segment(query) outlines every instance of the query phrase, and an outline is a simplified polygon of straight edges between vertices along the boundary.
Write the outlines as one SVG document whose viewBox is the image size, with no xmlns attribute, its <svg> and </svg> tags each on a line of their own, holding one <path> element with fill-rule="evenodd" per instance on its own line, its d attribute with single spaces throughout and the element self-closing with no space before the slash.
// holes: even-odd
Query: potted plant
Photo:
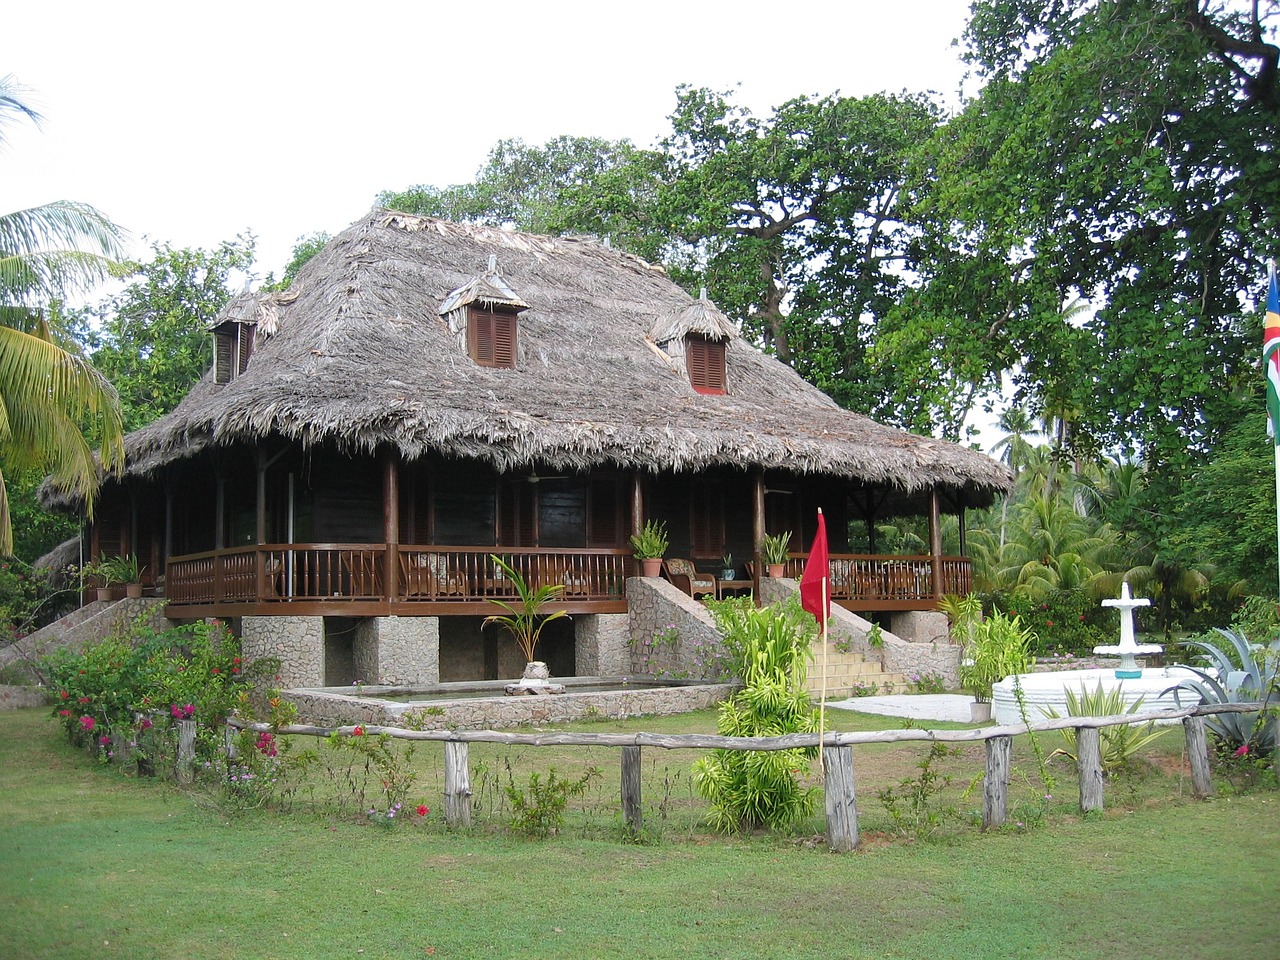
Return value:
<svg viewBox="0 0 1280 960">
<path fill-rule="evenodd" d="M 96 600 L 103 601 L 120 599 L 123 592 L 113 586 L 124 583 L 127 571 L 123 569 L 119 558 L 108 559 L 105 555 L 96 560 L 86 564 L 83 570 L 84 578 L 95 580 L 96 592 Z"/>
<path fill-rule="evenodd" d="M 990 719 L 992 691 L 993 685 L 1008 676 L 1028 672 L 1035 661 L 1031 651 L 1036 636 L 1031 630 L 1023 627 L 1018 616 L 1008 617 L 998 612 L 978 623 L 971 631 L 959 669 L 959 678 L 962 687 L 974 696 L 975 702 L 970 709 L 973 722 L 985 722 Z"/>
<path fill-rule="evenodd" d="M 788 552 L 791 535 L 790 530 L 776 535 L 765 535 L 761 541 L 760 548 L 762 559 L 767 569 L 768 576 L 772 578 L 779 578 L 783 576 L 786 563 L 788 559 Z"/>
<path fill-rule="evenodd" d="M 548 613 L 544 611 L 546 605 L 556 599 L 564 589 L 564 584 L 546 584 L 536 589 L 531 588 L 520 573 L 496 555 L 492 555 L 491 559 L 497 569 L 501 570 L 517 599 L 514 603 L 491 597 L 488 601 L 507 612 L 485 617 L 482 627 L 495 623 L 507 631 L 515 640 L 525 658 L 524 682 L 531 685 L 539 683 L 545 685 L 548 675 L 547 664 L 534 660 L 541 632 L 548 622 L 568 615 L 563 609 Z"/>
<path fill-rule="evenodd" d="M 629 538 L 636 558 L 641 562 L 642 575 L 646 577 L 655 577 L 659 575 L 661 567 L 661 561 L 669 545 L 665 521 L 648 520 L 640 533 Z"/>
<path fill-rule="evenodd" d="M 734 567 L 734 559 L 731 552 L 726 552 L 722 558 L 721 580 L 732 580 L 736 579 L 736 570 Z"/>
<path fill-rule="evenodd" d="M 135 599 L 142 597 L 142 577 L 145 567 L 139 565 L 136 556 L 132 554 L 126 557 L 118 557 L 114 560 L 120 581 L 125 585 L 125 597 Z"/>
</svg>

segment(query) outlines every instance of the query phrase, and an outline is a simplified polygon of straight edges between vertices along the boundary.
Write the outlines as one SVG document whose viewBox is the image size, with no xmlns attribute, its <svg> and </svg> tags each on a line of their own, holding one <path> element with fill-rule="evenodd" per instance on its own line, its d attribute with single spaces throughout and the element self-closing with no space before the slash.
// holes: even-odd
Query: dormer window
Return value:
<svg viewBox="0 0 1280 960">
<path fill-rule="evenodd" d="M 686 362 L 690 383 L 694 390 L 701 394 L 725 394 L 727 385 L 725 351 L 726 343 L 722 340 L 713 340 L 703 336 L 691 334 L 686 337 Z"/>
<path fill-rule="evenodd" d="M 481 366 L 515 369 L 516 364 L 517 315 L 514 311 L 488 309 L 474 304 L 468 308 L 467 329 L 468 351 L 472 359 Z"/>
<path fill-rule="evenodd" d="M 438 311 L 453 332 L 459 336 L 468 354 L 475 363 L 483 367 L 515 369 L 518 358 L 518 313 L 529 308 L 505 282 L 498 271 L 495 257 L 490 256 L 487 272 L 448 294 Z"/>
<path fill-rule="evenodd" d="M 214 381 L 224 385 L 246 370 L 253 351 L 254 337 L 254 326 L 232 322 L 228 322 L 220 325 L 214 329 Z"/>
<path fill-rule="evenodd" d="M 677 370 L 682 348 L 685 372 L 690 385 L 695 392 L 706 395 L 723 395 L 728 392 L 727 349 L 729 342 L 739 336 L 736 326 L 707 298 L 705 288 L 699 298 L 675 311 L 660 316 L 648 337 L 674 361 L 673 368 Z"/>
</svg>

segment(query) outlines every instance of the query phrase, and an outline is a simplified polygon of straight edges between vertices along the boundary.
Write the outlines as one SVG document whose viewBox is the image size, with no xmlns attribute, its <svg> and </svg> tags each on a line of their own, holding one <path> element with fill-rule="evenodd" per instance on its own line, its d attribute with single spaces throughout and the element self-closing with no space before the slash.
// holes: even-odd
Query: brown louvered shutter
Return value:
<svg viewBox="0 0 1280 960">
<path fill-rule="evenodd" d="M 704 394 L 726 394 L 726 386 L 725 346 L 723 342 L 708 340 L 704 338 L 691 336 L 686 339 L 686 362 L 691 385 L 696 392 Z"/>
<path fill-rule="evenodd" d="M 215 345 L 215 382 L 225 384 L 231 381 L 234 368 L 233 359 L 235 354 L 233 334 L 230 330 L 220 329 L 214 333 Z"/>
<path fill-rule="evenodd" d="M 512 313 L 499 313 L 473 307 L 469 312 L 468 321 L 469 350 L 474 361 L 480 365 L 493 367 L 514 368 L 516 364 L 516 315 Z"/>
<path fill-rule="evenodd" d="M 238 330 L 239 347 L 237 373 L 244 373 L 247 368 L 254 347 L 254 331 L 253 327 L 241 326 Z"/>
</svg>

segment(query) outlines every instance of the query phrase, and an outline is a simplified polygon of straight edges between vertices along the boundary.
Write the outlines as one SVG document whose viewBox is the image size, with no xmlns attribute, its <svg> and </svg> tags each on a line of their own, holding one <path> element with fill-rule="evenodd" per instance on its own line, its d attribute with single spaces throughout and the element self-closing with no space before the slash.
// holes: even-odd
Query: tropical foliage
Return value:
<svg viewBox="0 0 1280 960">
<path fill-rule="evenodd" d="M 1102 771 L 1109 776 L 1114 775 L 1130 764 L 1140 749 L 1166 732 L 1165 728 L 1156 731 L 1154 723 L 1117 725 L 1099 728 Z M 1092 717 L 1115 716 L 1138 713 L 1143 702 L 1141 697 L 1126 706 L 1120 686 L 1115 686 L 1105 689 L 1100 681 L 1092 691 L 1082 687 L 1079 691 L 1069 688 L 1065 690 L 1068 717 Z M 1073 760 L 1077 759 L 1077 729 L 1065 728 L 1060 731 L 1066 745 L 1060 752 Z M 1056 719 L 1061 716 L 1053 708 L 1045 708 L 1046 716 Z"/>
<path fill-rule="evenodd" d="M 484 619 L 483 627 L 492 623 L 501 627 L 515 640 L 527 663 L 533 663 L 541 633 L 547 623 L 568 615 L 564 609 L 547 612 L 546 607 L 564 591 L 564 584 L 544 584 L 536 588 L 532 587 L 515 568 L 495 554 L 491 560 L 510 584 L 519 602 L 513 604 L 499 598 L 489 598 L 489 602 L 504 610 L 506 614 L 495 614 Z"/>
<path fill-rule="evenodd" d="M 13 554 L 11 515 L 4 474 L 25 470 L 48 472 L 56 484 L 91 507 L 99 480 L 99 465 L 110 470 L 122 462 L 122 423 L 114 390 L 52 322 L 47 309 L 55 299 L 89 287 L 108 276 L 121 252 L 121 230 L 95 209 L 83 203 L 59 201 L 0 215 L 0 556 Z M 4 128 L 14 120 L 40 121 L 40 115 L 24 102 L 23 92 L 12 76 L 0 77 L 0 147 L 5 143 Z M 100 461 L 94 457 L 93 443 L 101 444 Z"/>
<path fill-rule="evenodd" d="M 1206 717 L 1206 725 L 1225 751 L 1265 755 L 1275 751 L 1277 744 L 1277 711 L 1280 707 L 1280 637 L 1275 636 L 1266 643 L 1253 643 L 1239 631 L 1218 629 L 1215 637 L 1186 641 L 1185 646 L 1200 653 L 1198 659 L 1206 665 L 1201 668 L 1191 667 L 1199 678 L 1184 680 L 1172 689 L 1180 703 L 1189 700 L 1209 704 L 1255 703 L 1264 708 L 1261 712 L 1219 714 Z"/>
</svg>

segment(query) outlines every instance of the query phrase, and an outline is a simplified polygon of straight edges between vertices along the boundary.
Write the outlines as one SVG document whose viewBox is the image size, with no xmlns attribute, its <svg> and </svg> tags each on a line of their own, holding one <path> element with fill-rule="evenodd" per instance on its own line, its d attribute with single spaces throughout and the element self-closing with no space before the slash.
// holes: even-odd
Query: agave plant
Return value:
<svg viewBox="0 0 1280 960">
<path fill-rule="evenodd" d="M 1100 728 L 1101 763 L 1104 774 L 1111 776 L 1128 764 L 1139 749 L 1162 735 L 1166 730 L 1155 730 L 1153 722 L 1144 725 L 1128 724 Z M 1140 697 L 1126 708 L 1120 687 L 1105 689 L 1100 681 L 1092 693 L 1082 686 L 1079 694 L 1069 688 L 1065 690 L 1068 715 L 1074 717 L 1117 716 L 1137 713 L 1145 699 Z M 1077 760 L 1077 731 L 1073 728 L 1060 730 L 1067 745 L 1058 752 Z M 1061 715 L 1051 708 L 1043 708 L 1046 716 L 1056 719 Z"/>
<path fill-rule="evenodd" d="M 1168 690 L 1181 706 L 1183 693 L 1196 695 L 1202 704 L 1259 703 L 1264 708 L 1257 713 L 1217 714 L 1206 718 L 1206 726 L 1228 748 L 1248 747 L 1251 752 L 1269 753 L 1275 749 L 1277 741 L 1276 709 L 1280 707 L 1280 638 L 1274 639 L 1267 645 L 1251 644 L 1244 635 L 1235 631 L 1215 628 L 1224 642 L 1220 645 L 1207 640 L 1188 640 L 1184 646 L 1199 649 L 1198 659 L 1209 665 L 1209 669 L 1190 667 L 1198 679 L 1187 679 Z"/>
</svg>

